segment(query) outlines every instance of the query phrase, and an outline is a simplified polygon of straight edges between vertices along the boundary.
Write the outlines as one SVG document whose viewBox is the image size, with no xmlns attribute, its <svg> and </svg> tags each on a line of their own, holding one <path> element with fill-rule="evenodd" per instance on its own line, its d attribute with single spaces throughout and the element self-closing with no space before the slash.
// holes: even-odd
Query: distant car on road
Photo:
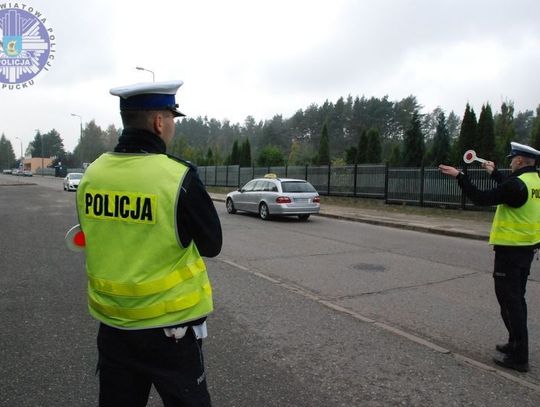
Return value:
<svg viewBox="0 0 540 407">
<path fill-rule="evenodd" d="M 1 172 L 3 172 L 3 174 L 12 174 L 12 169 L 5 169 Z"/>
<path fill-rule="evenodd" d="M 311 214 L 317 214 L 320 210 L 320 198 L 318 193 L 314 187 L 307 181 L 299 179 L 283 178 L 279 178 L 274 174 L 268 174 L 261 178 L 257 178 L 250 181 L 237 191 L 230 192 L 226 198 L 226 207 L 229 214 L 233 214 L 239 211 L 243 211 L 257 213 L 261 219 L 266 220 L 273 216 L 297 216 L 301 220 L 307 220 Z"/>
<path fill-rule="evenodd" d="M 64 178 L 63 183 L 63 189 L 67 191 L 76 191 L 83 175 L 82 173 L 68 173 L 66 177 Z"/>
<path fill-rule="evenodd" d="M 31 170 L 24 170 L 22 173 L 23 176 L 29 176 L 29 177 L 33 176 L 33 174 Z"/>
</svg>

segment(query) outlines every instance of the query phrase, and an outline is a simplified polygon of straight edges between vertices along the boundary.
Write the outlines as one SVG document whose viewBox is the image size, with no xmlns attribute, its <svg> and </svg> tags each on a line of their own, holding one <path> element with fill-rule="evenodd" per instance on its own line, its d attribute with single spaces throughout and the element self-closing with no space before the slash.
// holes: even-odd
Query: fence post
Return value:
<svg viewBox="0 0 540 407">
<path fill-rule="evenodd" d="M 285 167 L 285 178 L 288 178 L 288 164 L 286 164 Z"/>
<path fill-rule="evenodd" d="M 214 182 L 214 186 L 217 186 L 217 163 L 214 168 L 215 168 L 215 175 Z"/>
<path fill-rule="evenodd" d="M 460 187 L 461 193 L 461 209 L 464 210 L 466 209 L 466 197 L 464 192 Z M 463 169 L 465 176 L 467 176 L 468 168 L 468 167 L 466 164 Z"/>
<path fill-rule="evenodd" d="M 420 188 L 420 206 L 423 207 L 424 205 L 424 186 L 425 168 L 423 164 L 420 169 L 420 183 L 421 181 Z"/>
<path fill-rule="evenodd" d="M 227 165 L 226 168 L 226 176 L 225 185 L 227 188 L 228 184 L 228 177 L 229 169 L 229 165 Z"/>
<path fill-rule="evenodd" d="M 238 170 L 238 183 L 237 181 L 238 186 L 237 184 L 238 189 L 239 189 L 241 185 L 240 186 L 241 180 L 241 168 L 239 165 Z"/>
<path fill-rule="evenodd" d="M 384 189 L 384 196 L 385 204 L 388 204 L 388 199 L 389 179 L 389 164 L 388 160 L 385 164 L 385 170 Z"/>
<path fill-rule="evenodd" d="M 354 171 L 353 192 L 353 196 L 356 197 L 357 193 L 357 177 L 358 165 L 356 162 L 354 166 Z"/>
<path fill-rule="evenodd" d="M 331 177 L 331 164 L 329 161 L 328 166 L 328 171 L 327 188 L 327 196 L 330 196 Z"/>
<path fill-rule="evenodd" d="M 304 177 L 307 182 L 308 180 L 308 164 L 306 164 L 305 167 L 305 177 Z"/>
</svg>

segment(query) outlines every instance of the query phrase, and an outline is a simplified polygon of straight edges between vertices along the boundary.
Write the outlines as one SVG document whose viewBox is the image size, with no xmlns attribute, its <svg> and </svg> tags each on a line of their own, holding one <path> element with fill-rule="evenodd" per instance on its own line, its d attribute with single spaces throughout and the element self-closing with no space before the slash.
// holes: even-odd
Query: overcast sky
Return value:
<svg viewBox="0 0 540 407">
<path fill-rule="evenodd" d="M 489 102 L 494 111 L 499 111 L 502 100 L 513 100 L 516 111 L 535 110 L 540 103 L 540 0 L 275 0 L 269 1 L 247 0 L 106 1 L 28 0 L 26 4 L 40 11 L 56 36 L 56 57 L 50 71 L 39 73 L 30 89 L 0 90 L 0 130 L 13 144 L 16 154 L 20 155 L 20 138 L 25 149 L 38 129 L 45 133 L 53 128 L 60 132 L 67 150 L 72 151 L 79 135 L 79 119 L 70 113 L 81 115 L 84 124 L 93 119 L 104 129 L 111 123 L 121 128 L 117 99 L 107 93 L 111 87 L 152 80 L 151 73 L 135 70 L 136 65 L 155 71 L 156 81 L 178 79 L 185 81 L 177 96 L 181 110 L 191 117 L 205 116 L 242 123 L 249 114 L 259 121 L 281 114 L 286 118 L 313 103 L 320 105 L 327 99 L 334 102 L 341 96 L 389 97 L 392 102 L 414 94 L 427 113 L 438 106 L 461 116 L 468 101 L 478 114 L 483 103 Z"/>
</svg>

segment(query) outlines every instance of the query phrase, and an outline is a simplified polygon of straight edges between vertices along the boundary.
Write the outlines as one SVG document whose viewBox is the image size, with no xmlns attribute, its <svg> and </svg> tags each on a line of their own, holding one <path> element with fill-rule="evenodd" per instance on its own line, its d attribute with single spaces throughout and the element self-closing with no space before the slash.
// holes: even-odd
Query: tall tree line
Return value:
<svg viewBox="0 0 540 407">
<path fill-rule="evenodd" d="M 281 162 L 291 165 L 319 164 L 329 162 L 336 164 L 388 163 L 402 166 L 436 165 L 442 162 L 461 165 L 463 152 L 473 148 L 479 155 L 505 165 L 504 159 L 512 140 L 539 146 L 540 142 L 539 106 L 536 112 L 529 111 L 514 113 L 513 102 L 503 102 L 499 112 L 494 115 L 490 103 L 482 105 L 479 117 L 470 103 L 466 104 L 462 119 L 453 111 L 447 115 L 440 107 L 426 114 L 420 114 L 420 107 L 414 95 L 392 103 L 388 98 L 353 98 L 349 96 L 333 103 L 327 100 L 320 106 L 312 104 L 303 110 L 299 110 L 288 119 L 279 114 L 268 120 L 257 121 L 249 115 L 242 126 L 201 117 L 185 119 L 177 123 L 177 137 L 185 141 L 181 153 L 187 153 L 192 161 L 204 165 L 209 163 L 220 164 L 230 163 L 230 157 L 237 157 L 241 145 L 249 140 L 253 157 L 252 164 L 272 162 L 274 166 Z"/>
<path fill-rule="evenodd" d="M 540 148 L 540 106 L 535 110 L 515 113 L 513 103 L 506 100 L 495 115 L 488 103 L 482 106 L 478 117 L 472 105 L 466 104 L 462 119 L 454 111 L 447 114 L 439 108 L 425 114 L 420 114 L 421 107 L 415 97 L 411 95 L 398 101 L 390 101 L 387 95 L 381 98 L 354 97 L 350 96 L 338 98 L 335 103 L 327 100 L 321 105 L 313 104 L 298 110 L 289 119 L 280 114 L 265 120 L 258 120 L 248 115 L 242 124 L 205 117 L 184 118 L 176 122 L 175 138 L 168 152 L 182 157 L 199 165 L 220 165 L 236 163 L 242 166 L 257 165 L 261 163 L 300 165 L 328 162 L 338 165 L 343 163 L 356 164 L 389 162 L 393 165 L 434 165 L 443 162 L 459 165 L 464 151 L 473 148 L 479 156 L 504 164 L 510 141 L 515 140 Z M 33 156 L 55 156 L 69 166 L 79 166 L 84 162 L 91 162 L 103 152 L 113 150 L 121 131 L 110 125 L 104 130 L 92 120 L 84 125 L 77 145 L 72 153 L 65 151 L 61 135 L 53 129 L 45 133 L 36 133 L 28 149 Z M 6 156 L 5 150 L 13 147 L 6 139 L 0 146 L 0 157 Z"/>
</svg>

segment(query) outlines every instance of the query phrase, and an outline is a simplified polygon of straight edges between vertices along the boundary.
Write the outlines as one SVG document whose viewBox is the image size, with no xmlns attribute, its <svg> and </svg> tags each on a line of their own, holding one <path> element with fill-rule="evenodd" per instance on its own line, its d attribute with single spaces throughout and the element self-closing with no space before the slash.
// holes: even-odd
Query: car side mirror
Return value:
<svg viewBox="0 0 540 407">
<path fill-rule="evenodd" d="M 239 191 L 237 192 L 243 193 L 244 191 L 245 190 L 241 188 L 237 190 Z"/>
</svg>

